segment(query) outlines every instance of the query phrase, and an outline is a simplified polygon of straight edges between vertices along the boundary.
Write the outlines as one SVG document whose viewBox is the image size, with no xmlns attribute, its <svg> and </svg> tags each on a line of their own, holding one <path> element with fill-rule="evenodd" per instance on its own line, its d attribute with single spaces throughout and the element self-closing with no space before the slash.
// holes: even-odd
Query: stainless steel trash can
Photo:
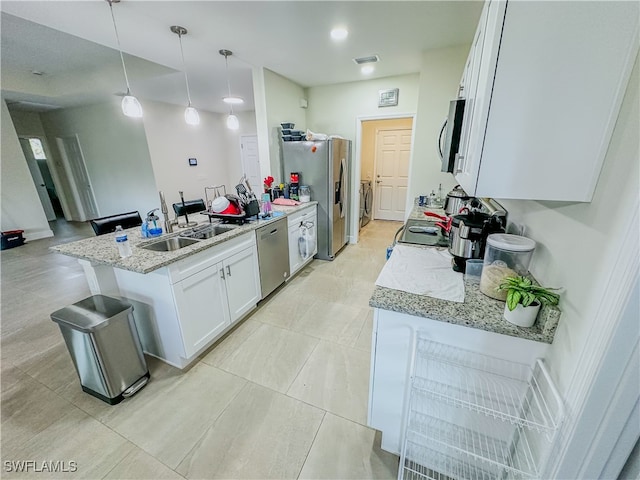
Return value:
<svg viewBox="0 0 640 480">
<path fill-rule="evenodd" d="M 146 384 L 150 376 L 144 357 L 133 315 L 133 306 L 121 300 L 102 295 L 95 295 L 50 314 L 52 320 L 58 324 L 78 374 L 83 391 L 88 393 L 112 405 L 119 403 L 125 398 L 134 394 Z"/>
</svg>

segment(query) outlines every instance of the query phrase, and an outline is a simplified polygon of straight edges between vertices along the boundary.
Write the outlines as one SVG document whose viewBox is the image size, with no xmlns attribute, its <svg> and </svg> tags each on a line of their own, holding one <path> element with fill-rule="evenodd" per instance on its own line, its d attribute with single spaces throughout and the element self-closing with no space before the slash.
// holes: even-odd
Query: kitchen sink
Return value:
<svg viewBox="0 0 640 480">
<path fill-rule="evenodd" d="M 199 239 L 199 240 L 212 238 L 212 237 L 228 232 L 238 227 L 233 225 L 219 224 L 210 224 L 206 225 L 203 225 L 184 232 L 179 235 L 183 238 L 194 239 Z"/>
<path fill-rule="evenodd" d="M 156 251 L 173 251 L 195 244 L 200 241 L 192 238 L 176 237 L 170 237 L 172 238 L 167 238 L 154 242 L 145 245 L 141 245 L 140 248 Z"/>
</svg>

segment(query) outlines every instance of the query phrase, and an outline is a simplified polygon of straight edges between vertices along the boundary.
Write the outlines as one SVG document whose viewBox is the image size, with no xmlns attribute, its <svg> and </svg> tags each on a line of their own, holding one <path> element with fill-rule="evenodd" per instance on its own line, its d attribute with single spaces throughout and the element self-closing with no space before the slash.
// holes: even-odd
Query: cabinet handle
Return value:
<svg viewBox="0 0 640 480">
<path fill-rule="evenodd" d="M 224 270 L 222 269 L 220 269 L 220 278 L 225 279 Z"/>
<path fill-rule="evenodd" d="M 227 276 L 229 276 L 230 278 L 231 274 L 230 266 L 226 266 L 227 272 Z"/>
<path fill-rule="evenodd" d="M 463 173 L 462 163 L 464 159 L 464 155 L 456 154 L 455 157 L 456 168 L 455 173 Z"/>
</svg>

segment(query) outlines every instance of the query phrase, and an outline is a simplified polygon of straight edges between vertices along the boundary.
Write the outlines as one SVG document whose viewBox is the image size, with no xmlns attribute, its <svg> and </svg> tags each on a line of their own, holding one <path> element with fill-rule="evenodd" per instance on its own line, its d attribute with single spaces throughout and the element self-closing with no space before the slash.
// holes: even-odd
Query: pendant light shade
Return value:
<svg viewBox="0 0 640 480">
<path fill-rule="evenodd" d="M 131 95 L 130 87 L 122 50 L 121 48 L 119 36 L 113 12 L 113 2 L 117 0 L 106 0 L 109 5 L 119 52 L 123 69 L 127 91 L 122 101 L 121 106 L 124 115 L 129 117 L 138 118 L 143 116 L 142 106 L 141 105 L 135 96 Z"/>
<path fill-rule="evenodd" d="M 124 115 L 130 117 L 137 118 L 141 118 L 143 115 L 142 107 L 137 98 L 128 94 L 123 97 L 121 105 L 122 110 Z"/>
<path fill-rule="evenodd" d="M 185 110 L 184 114 L 185 122 L 190 125 L 199 125 L 200 121 L 200 119 L 198 111 L 193 107 L 192 106 L 188 106 Z"/>
<path fill-rule="evenodd" d="M 238 130 L 239 128 L 239 121 L 237 117 L 237 116 L 232 113 L 231 112 L 227 119 L 226 123 L 228 128 L 231 130 Z"/>
<path fill-rule="evenodd" d="M 233 112 L 233 104 L 239 104 L 244 102 L 240 97 L 232 96 L 231 94 L 229 77 L 228 64 L 228 56 L 232 56 L 232 52 L 229 50 L 223 49 L 218 52 L 225 57 L 226 73 L 227 78 L 228 96 L 222 98 L 224 102 L 230 105 L 230 113 L 227 119 L 226 123 L 228 129 L 233 130 L 239 130 L 239 121 L 237 117 Z"/>
<path fill-rule="evenodd" d="M 184 113 L 185 122 L 189 125 L 199 125 L 200 119 L 198 111 L 192 106 L 191 101 L 188 79 L 182 44 L 182 36 L 187 34 L 188 32 L 186 28 L 179 26 L 171 26 L 170 29 L 173 33 L 177 34 L 179 39 L 182 62 L 187 94 L 188 104 Z"/>
</svg>

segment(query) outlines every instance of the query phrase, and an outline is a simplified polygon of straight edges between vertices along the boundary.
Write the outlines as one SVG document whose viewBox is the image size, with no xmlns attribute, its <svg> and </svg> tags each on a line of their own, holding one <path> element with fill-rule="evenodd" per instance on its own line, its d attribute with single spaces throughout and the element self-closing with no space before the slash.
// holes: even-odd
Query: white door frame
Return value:
<svg viewBox="0 0 640 480">
<path fill-rule="evenodd" d="M 61 179 L 59 170 L 51 153 L 46 137 L 39 135 L 19 135 L 19 138 L 38 138 L 41 142 L 46 158 L 46 162 L 50 172 L 56 191 L 65 218 L 68 222 L 72 219 L 71 214 L 71 210 L 68 201 L 66 192 Z"/>
<path fill-rule="evenodd" d="M 56 215 L 41 171 L 32 149 L 29 139 L 34 137 L 19 136 L 19 141 L 32 179 L 38 195 L 39 199 L 48 222 L 55 221 Z"/>
<path fill-rule="evenodd" d="M 72 192 L 74 198 L 80 221 L 86 221 L 91 219 L 87 217 L 87 208 L 78 189 L 78 180 L 74 174 L 70 162 L 66 149 L 63 143 L 64 138 L 75 138 L 80 154 L 80 162 L 78 166 L 84 169 L 88 184 L 90 196 L 95 207 L 96 217 L 100 216 L 98 206 L 89 174 L 87 169 L 78 135 L 74 134 L 60 137 L 55 137 L 58 147 Z"/>
<path fill-rule="evenodd" d="M 608 279 L 595 316 L 604 320 L 598 329 L 593 329 L 581 353 L 577 365 L 581 366 L 574 376 L 566 391 L 565 403 L 569 406 L 567 410 L 571 415 L 561 427 L 560 438 L 564 439 L 563 443 L 557 446 L 555 461 L 545 478 L 600 478 L 606 472 L 608 478 L 616 478 L 638 438 L 637 407 L 640 393 L 629 386 L 630 381 L 637 384 L 638 379 L 633 375 L 637 368 L 638 316 L 638 312 L 630 312 L 633 317 L 629 322 L 629 304 L 634 301 L 640 273 L 640 258 L 631 252 L 638 252 L 638 237 L 640 200 L 630 207 L 632 215 L 619 252 Z M 635 329 L 634 333 L 629 331 L 629 324 Z"/>
<path fill-rule="evenodd" d="M 356 137 L 351 165 L 352 178 L 351 183 L 351 196 L 350 226 L 349 230 L 350 234 L 348 239 L 349 243 L 358 243 L 359 231 L 358 225 L 359 219 L 359 196 L 361 176 L 361 161 L 362 139 L 362 124 L 364 121 L 379 120 L 386 120 L 404 118 L 412 118 L 411 157 L 409 167 L 409 174 L 411 173 L 411 169 L 413 162 L 415 135 L 415 121 L 416 113 L 395 113 L 397 114 L 379 115 L 364 115 L 356 117 Z"/>
</svg>

